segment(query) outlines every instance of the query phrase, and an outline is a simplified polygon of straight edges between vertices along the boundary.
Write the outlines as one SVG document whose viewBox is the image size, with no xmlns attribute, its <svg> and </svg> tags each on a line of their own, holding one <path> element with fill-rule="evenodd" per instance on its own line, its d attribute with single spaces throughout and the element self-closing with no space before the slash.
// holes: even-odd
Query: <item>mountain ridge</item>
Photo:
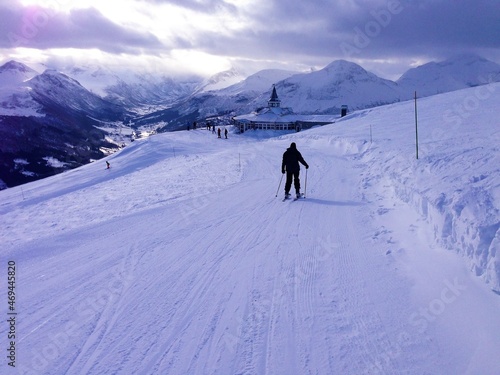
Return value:
<svg viewBox="0 0 500 375">
<path fill-rule="evenodd" d="M 350 112 L 411 99 L 415 90 L 422 97 L 488 83 L 500 81 L 500 65 L 473 54 L 463 54 L 438 62 L 432 62 L 409 70 L 396 82 L 381 78 L 357 64 L 344 60 L 335 60 L 321 69 L 305 73 L 273 69 L 262 70 L 241 80 L 241 73 L 234 69 L 221 73 L 203 82 L 195 77 L 184 77 L 179 81 L 163 76 L 158 82 L 156 75 L 151 74 L 120 76 L 102 67 L 74 67 L 63 72 L 47 69 L 40 73 L 26 65 L 12 60 L 0 66 L 0 128 L 5 140 L 2 145 L 4 178 L 9 180 L 8 186 L 37 178 L 22 175 L 22 167 L 16 166 L 14 160 L 20 158 L 15 150 L 17 146 L 24 157 L 34 148 L 26 146 L 31 143 L 46 151 L 46 155 L 37 155 L 37 165 L 41 163 L 41 157 L 67 158 L 67 166 L 77 165 L 105 155 L 98 149 L 117 147 L 109 143 L 111 133 L 123 143 L 122 128 L 137 127 L 167 131 L 183 129 L 194 121 L 203 122 L 205 118 L 223 117 L 226 124 L 232 116 L 250 113 L 267 106 L 273 85 L 277 90 L 282 106 L 296 113 L 309 114 L 339 114 L 342 105 L 347 105 Z M 86 139 L 91 139 L 89 147 L 93 153 L 82 152 L 76 153 L 65 145 L 78 145 L 83 150 Z M 47 141 L 45 132 L 51 122 L 64 137 L 64 141 L 51 130 L 52 138 Z M 18 174 L 18 180 L 6 177 L 9 173 Z M 96 81 L 101 85 L 95 90 L 91 90 Z M 74 77 L 81 77 L 84 85 Z M 23 134 L 19 128 L 30 131 Z M 60 146 L 53 142 L 59 138 Z M 65 152 L 74 156 L 65 157 Z M 39 176 L 46 176 L 46 171 Z"/>
</svg>

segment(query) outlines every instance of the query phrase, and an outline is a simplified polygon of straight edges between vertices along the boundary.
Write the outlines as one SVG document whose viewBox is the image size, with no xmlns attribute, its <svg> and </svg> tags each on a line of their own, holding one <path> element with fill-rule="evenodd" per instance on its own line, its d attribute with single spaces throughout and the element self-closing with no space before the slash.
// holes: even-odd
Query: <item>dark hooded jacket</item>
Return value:
<svg viewBox="0 0 500 375">
<path fill-rule="evenodd" d="M 285 171 L 292 173 L 297 173 L 300 169 L 299 162 L 308 168 L 308 164 L 304 160 L 301 154 L 297 149 L 295 143 L 292 143 L 290 147 L 287 149 L 283 155 L 282 168 L 283 174 Z"/>
</svg>

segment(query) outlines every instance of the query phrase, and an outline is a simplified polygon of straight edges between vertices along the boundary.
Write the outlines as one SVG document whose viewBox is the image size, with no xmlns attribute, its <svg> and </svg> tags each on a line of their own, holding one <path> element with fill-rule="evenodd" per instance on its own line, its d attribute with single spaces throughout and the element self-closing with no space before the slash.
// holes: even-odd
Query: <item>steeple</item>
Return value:
<svg viewBox="0 0 500 375">
<path fill-rule="evenodd" d="M 270 108 L 274 107 L 278 107 L 279 109 L 281 101 L 279 99 L 276 90 L 275 85 L 273 85 L 273 89 L 271 97 L 268 101 L 268 107 Z"/>
</svg>

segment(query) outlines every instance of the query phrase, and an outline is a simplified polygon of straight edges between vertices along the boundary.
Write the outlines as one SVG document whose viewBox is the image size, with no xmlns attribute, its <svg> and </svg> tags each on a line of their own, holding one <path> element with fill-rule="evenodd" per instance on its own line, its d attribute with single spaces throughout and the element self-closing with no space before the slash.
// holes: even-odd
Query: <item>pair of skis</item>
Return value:
<svg viewBox="0 0 500 375">
<path fill-rule="evenodd" d="M 290 197 L 292 196 L 285 196 L 282 201 L 284 202 L 288 200 L 297 201 L 295 200 L 301 199 L 305 199 L 305 197 L 304 193 L 300 193 L 300 194 L 297 198 L 297 196 L 293 198 Z"/>
</svg>

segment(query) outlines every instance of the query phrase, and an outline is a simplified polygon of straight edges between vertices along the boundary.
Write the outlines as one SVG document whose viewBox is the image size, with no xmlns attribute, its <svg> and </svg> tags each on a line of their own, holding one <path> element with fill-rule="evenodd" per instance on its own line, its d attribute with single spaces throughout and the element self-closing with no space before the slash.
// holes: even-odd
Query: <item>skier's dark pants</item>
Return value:
<svg viewBox="0 0 500 375">
<path fill-rule="evenodd" d="M 292 178 L 294 182 L 294 186 L 296 190 L 296 194 L 300 192 L 300 188 L 299 171 L 295 172 L 288 172 L 287 170 L 286 174 L 285 193 L 288 194 L 290 190 L 292 183 Z"/>
</svg>

